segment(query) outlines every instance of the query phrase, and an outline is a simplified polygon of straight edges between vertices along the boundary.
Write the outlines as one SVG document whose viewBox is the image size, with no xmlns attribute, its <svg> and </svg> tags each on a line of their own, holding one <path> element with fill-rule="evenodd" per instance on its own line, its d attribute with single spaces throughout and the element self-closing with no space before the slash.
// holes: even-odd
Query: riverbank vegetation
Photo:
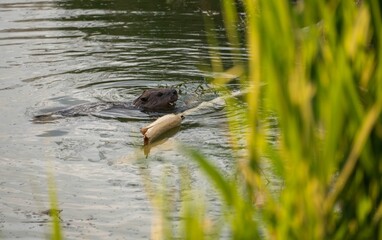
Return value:
<svg viewBox="0 0 382 240">
<path fill-rule="evenodd" d="M 240 2 L 226 0 L 221 2 L 227 37 L 234 52 L 239 50 L 239 46 L 245 44 L 248 55 L 248 62 L 234 61 L 232 67 L 224 68 L 219 58 L 219 52 L 211 52 L 211 70 L 219 76 L 232 76 L 213 79 L 213 83 L 225 94 L 232 81 L 239 82 L 242 90 L 248 92 L 244 106 L 246 110 L 242 115 L 227 114 L 229 125 L 233 160 L 237 163 L 236 173 L 226 175 L 199 151 L 184 149 L 205 173 L 221 200 L 223 216 L 217 220 L 208 215 L 207 207 L 195 193 L 195 189 L 189 189 L 187 170 L 183 176 L 181 231 L 174 231 L 169 215 L 169 207 L 163 207 L 166 203 L 155 205 L 159 212 L 161 228 L 153 234 L 153 238 L 218 239 L 227 233 L 233 239 L 382 239 L 382 191 L 381 187 L 382 165 L 382 23 L 380 2 L 376 0 L 352 1 L 297 1 L 293 5 L 287 1 L 247 0 Z M 271 165 L 272 173 L 283 181 L 282 186 L 275 190 L 263 172 L 264 162 Z M 213 22 L 206 18 L 209 45 L 219 45 L 209 27 Z M 277 121 L 277 134 L 270 139 L 270 112 Z M 238 111 L 235 106 L 243 104 L 232 98 L 227 102 L 227 113 Z M 236 28 L 241 22 L 245 22 L 245 43 L 241 42 Z M 238 5 L 245 11 L 244 16 L 238 12 Z M 163 196 L 156 198 L 163 200 Z"/>
</svg>

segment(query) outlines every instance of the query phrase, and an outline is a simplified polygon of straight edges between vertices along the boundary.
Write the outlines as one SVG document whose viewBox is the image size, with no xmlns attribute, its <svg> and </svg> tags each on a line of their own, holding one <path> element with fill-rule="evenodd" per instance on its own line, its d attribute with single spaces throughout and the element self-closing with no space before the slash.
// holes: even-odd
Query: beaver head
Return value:
<svg viewBox="0 0 382 240">
<path fill-rule="evenodd" d="M 178 94 L 176 90 L 175 89 L 167 88 L 157 88 L 159 89 L 155 89 L 145 90 L 135 101 L 134 99 L 133 105 L 136 107 L 146 111 L 163 111 L 172 109 L 175 105 L 175 103 L 178 99 Z"/>
</svg>

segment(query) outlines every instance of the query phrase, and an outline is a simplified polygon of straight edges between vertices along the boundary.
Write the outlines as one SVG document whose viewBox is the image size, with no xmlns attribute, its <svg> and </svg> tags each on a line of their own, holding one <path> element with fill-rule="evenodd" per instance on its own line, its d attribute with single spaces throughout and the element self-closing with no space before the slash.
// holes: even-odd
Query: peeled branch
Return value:
<svg viewBox="0 0 382 240">
<path fill-rule="evenodd" d="M 147 126 L 140 129 L 141 132 L 144 136 L 144 145 L 146 145 L 152 142 L 160 136 L 169 130 L 178 126 L 180 126 L 181 122 L 184 118 L 185 117 L 181 114 L 169 114 L 159 118 L 155 121 Z"/>
</svg>

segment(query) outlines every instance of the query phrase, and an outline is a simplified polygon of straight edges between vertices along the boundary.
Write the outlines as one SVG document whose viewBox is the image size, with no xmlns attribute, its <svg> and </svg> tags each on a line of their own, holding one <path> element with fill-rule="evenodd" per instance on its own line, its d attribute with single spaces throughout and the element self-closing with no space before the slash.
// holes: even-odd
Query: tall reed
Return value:
<svg viewBox="0 0 382 240">
<path fill-rule="evenodd" d="M 46 212 L 51 216 L 52 220 L 52 228 L 50 234 L 50 239 L 53 240 L 59 240 L 63 239 L 62 228 L 60 221 L 61 221 L 59 215 L 60 211 L 58 207 L 58 205 L 57 188 L 55 183 L 55 179 L 53 175 L 53 169 L 51 165 L 48 174 L 48 191 L 49 195 L 50 209 Z"/>
<path fill-rule="evenodd" d="M 382 117 L 382 33 L 381 4 L 378 0 L 350 1 L 324 1 L 318 0 L 302 1 L 292 4 L 287 1 L 253 0 L 234 1 L 224 0 L 222 5 L 228 40 L 233 47 L 238 46 L 240 38 L 237 33 L 238 13 L 236 6 L 242 4 L 245 10 L 246 44 L 249 57 L 247 63 L 234 62 L 234 66 L 226 71 L 236 73 L 244 91 L 248 91 L 245 104 L 246 110 L 245 116 L 239 124 L 245 125 L 246 140 L 244 146 L 240 142 L 243 132 L 232 126 L 240 121 L 235 115 L 227 114 L 230 127 L 232 148 L 239 173 L 233 178 L 227 178 L 200 151 L 184 149 L 199 164 L 222 199 L 224 216 L 217 226 L 221 223 L 228 228 L 232 239 L 382 239 Z M 184 219 L 190 219 L 183 230 L 186 239 L 195 239 L 190 233 L 203 231 L 202 225 L 206 222 L 207 213 L 198 214 L 204 218 L 194 218 L 190 210 L 184 212 Z M 284 182 L 283 188 L 276 192 L 270 189 L 261 167 L 264 159 L 272 164 L 274 171 Z M 279 134 L 276 143 L 267 140 L 269 135 L 267 112 L 271 112 L 277 117 Z M 217 79 L 213 82 L 222 90 L 229 86 L 229 80 Z M 235 111 L 236 99 L 228 101 L 227 111 Z M 220 238 L 219 233 L 211 235 L 206 232 L 196 238 Z M 222 65 L 214 58 L 213 66 L 215 70 L 222 70 Z M 210 31 L 210 44 L 217 44 Z M 243 146 L 246 150 L 246 155 L 239 152 Z M 214 52 L 215 57 L 220 54 Z"/>
</svg>

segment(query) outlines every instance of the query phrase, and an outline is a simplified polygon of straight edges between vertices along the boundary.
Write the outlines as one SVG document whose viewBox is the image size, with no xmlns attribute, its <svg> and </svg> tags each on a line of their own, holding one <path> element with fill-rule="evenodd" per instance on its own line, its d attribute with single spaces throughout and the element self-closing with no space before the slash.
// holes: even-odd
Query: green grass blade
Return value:
<svg viewBox="0 0 382 240">
<path fill-rule="evenodd" d="M 186 153 L 195 161 L 198 163 L 201 168 L 206 174 L 210 179 L 222 196 L 228 206 L 233 206 L 236 193 L 236 192 L 231 185 L 231 183 L 227 180 L 225 178 L 217 169 L 216 167 L 209 163 L 209 161 L 199 152 L 195 150 L 187 148 L 183 148 Z"/>
</svg>

